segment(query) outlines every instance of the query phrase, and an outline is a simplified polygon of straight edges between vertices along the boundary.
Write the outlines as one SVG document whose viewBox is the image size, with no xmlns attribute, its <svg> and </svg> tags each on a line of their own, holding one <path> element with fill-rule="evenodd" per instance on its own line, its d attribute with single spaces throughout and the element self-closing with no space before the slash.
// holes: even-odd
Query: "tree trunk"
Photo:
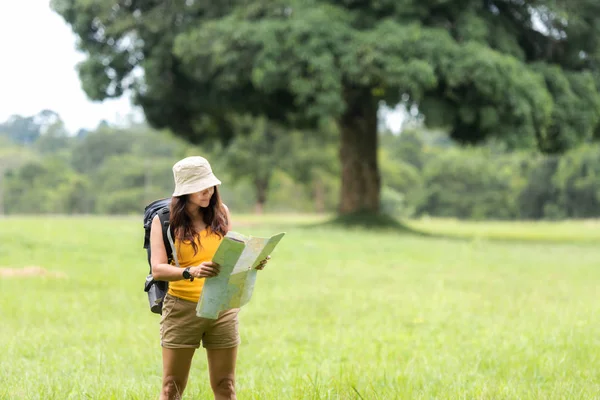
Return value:
<svg viewBox="0 0 600 400">
<path fill-rule="evenodd" d="M 340 155 L 342 170 L 341 193 L 339 211 L 341 215 L 359 212 L 379 213 L 380 203 L 380 178 L 377 160 L 378 135 L 377 130 L 377 104 L 368 90 L 345 90 L 345 97 L 347 107 L 339 122 L 341 135 L 341 142 Z"/>
<path fill-rule="evenodd" d="M 254 182 L 256 193 L 256 198 L 255 213 L 261 215 L 264 210 L 264 206 L 266 202 L 269 182 L 270 179 L 268 178 L 255 178 Z"/>
</svg>

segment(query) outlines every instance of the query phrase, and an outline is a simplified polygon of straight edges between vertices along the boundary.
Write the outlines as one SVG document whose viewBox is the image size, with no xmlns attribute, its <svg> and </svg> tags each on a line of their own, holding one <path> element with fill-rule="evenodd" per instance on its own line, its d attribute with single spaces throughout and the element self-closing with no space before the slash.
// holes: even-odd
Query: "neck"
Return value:
<svg viewBox="0 0 600 400">
<path fill-rule="evenodd" d="M 191 203 L 188 203 L 186 206 L 186 210 L 193 220 L 195 220 L 201 218 L 201 212 L 199 207 Z"/>
</svg>

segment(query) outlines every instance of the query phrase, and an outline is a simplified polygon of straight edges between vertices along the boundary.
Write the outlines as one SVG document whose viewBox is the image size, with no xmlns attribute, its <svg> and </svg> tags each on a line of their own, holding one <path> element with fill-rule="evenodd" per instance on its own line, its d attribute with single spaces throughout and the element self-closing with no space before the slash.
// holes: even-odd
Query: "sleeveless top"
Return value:
<svg viewBox="0 0 600 400">
<path fill-rule="evenodd" d="M 200 240 L 196 239 L 196 243 L 198 247 L 196 255 L 190 241 L 185 241 L 181 242 L 176 238 L 174 242 L 177 252 L 178 259 L 181 269 L 189 267 L 199 266 L 202 262 L 211 261 L 222 239 L 218 234 L 212 232 L 209 227 L 199 233 Z M 169 282 L 168 294 L 186 300 L 198 303 L 204 283 L 205 278 L 196 278 L 191 282 L 186 279 Z M 176 265 L 173 260 L 172 265 Z"/>
</svg>

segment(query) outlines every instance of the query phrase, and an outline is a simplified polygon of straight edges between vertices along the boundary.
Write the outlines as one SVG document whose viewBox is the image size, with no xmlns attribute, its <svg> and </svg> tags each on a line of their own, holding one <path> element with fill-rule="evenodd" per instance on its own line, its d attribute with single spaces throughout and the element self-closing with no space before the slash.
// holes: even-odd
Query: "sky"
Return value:
<svg viewBox="0 0 600 400">
<path fill-rule="evenodd" d="M 128 97 L 100 102 L 93 102 L 88 99 L 81 86 L 75 66 L 86 57 L 76 50 L 76 39 L 70 28 L 61 17 L 50 9 L 49 0 L 0 0 L 0 65 L 0 124 L 12 115 L 32 116 L 47 108 L 58 113 L 64 122 L 68 131 L 74 134 L 81 128 L 94 129 L 103 119 L 115 124 L 126 122 L 131 113 L 141 116 L 140 110 L 134 110 Z M 403 119 L 402 112 L 393 112 L 387 115 L 387 124 L 393 131 L 398 131 Z"/>
<path fill-rule="evenodd" d="M 127 97 L 101 102 L 91 102 L 82 90 L 76 68 L 77 63 L 84 59 L 84 55 L 76 50 L 76 40 L 70 28 L 61 17 L 50 9 L 49 0 L 0 0 L 0 7 L 0 82 L 0 123 L 15 114 L 26 116 L 34 115 L 44 109 L 54 110 L 60 115 L 69 131 L 73 134 L 81 128 L 94 129 L 103 119 L 113 123 L 124 122 L 133 109 Z"/>
</svg>

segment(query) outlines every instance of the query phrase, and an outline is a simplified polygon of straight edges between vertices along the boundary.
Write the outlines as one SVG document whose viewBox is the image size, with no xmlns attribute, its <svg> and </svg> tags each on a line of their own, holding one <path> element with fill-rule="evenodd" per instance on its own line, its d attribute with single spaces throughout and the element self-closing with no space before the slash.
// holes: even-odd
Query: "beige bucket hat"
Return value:
<svg viewBox="0 0 600 400">
<path fill-rule="evenodd" d="M 191 156 L 183 159 L 177 162 L 172 168 L 175 182 L 175 189 L 172 196 L 179 196 L 199 192 L 214 186 L 220 185 L 221 181 L 213 174 L 210 164 L 205 158 L 198 156 Z"/>
</svg>

